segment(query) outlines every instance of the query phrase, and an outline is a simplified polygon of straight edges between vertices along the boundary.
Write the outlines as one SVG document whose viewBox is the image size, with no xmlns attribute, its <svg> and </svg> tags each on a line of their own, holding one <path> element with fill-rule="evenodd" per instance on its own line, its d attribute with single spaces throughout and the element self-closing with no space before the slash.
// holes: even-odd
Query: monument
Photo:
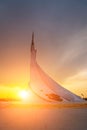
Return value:
<svg viewBox="0 0 87 130">
<path fill-rule="evenodd" d="M 34 94 L 38 96 L 41 99 L 47 102 L 56 103 L 58 103 L 63 102 L 61 103 L 68 102 L 79 102 L 83 100 L 78 96 L 75 94 L 64 88 L 59 84 L 55 81 L 48 75 L 44 72 L 37 62 L 36 57 L 37 50 L 35 49 L 34 36 L 34 32 L 32 35 L 31 50 L 30 49 L 31 54 L 30 67 L 30 86 Z"/>
</svg>

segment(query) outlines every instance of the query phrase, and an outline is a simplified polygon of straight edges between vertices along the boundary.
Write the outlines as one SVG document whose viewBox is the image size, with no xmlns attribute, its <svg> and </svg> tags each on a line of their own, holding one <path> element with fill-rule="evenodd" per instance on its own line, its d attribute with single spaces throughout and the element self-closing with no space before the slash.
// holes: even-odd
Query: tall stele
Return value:
<svg viewBox="0 0 87 130">
<path fill-rule="evenodd" d="M 34 38 L 34 33 L 32 33 L 31 49 L 30 52 L 31 50 L 31 54 L 30 69 L 30 86 L 33 92 L 40 98 L 41 98 L 46 101 L 54 103 L 65 102 L 79 102 L 83 101 L 80 97 L 75 94 L 64 88 L 56 82 L 49 76 L 45 73 L 39 65 L 36 60 L 36 54 L 37 50 L 35 49 Z"/>
</svg>

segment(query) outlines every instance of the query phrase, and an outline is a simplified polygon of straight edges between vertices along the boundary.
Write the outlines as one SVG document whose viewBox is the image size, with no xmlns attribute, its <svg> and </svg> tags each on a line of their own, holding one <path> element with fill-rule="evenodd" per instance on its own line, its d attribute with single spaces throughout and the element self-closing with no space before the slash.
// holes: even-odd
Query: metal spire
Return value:
<svg viewBox="0 0 87 130">
<path fill-rule="evenodd" d="M 34 33 L 33 31 L 32 35 L 31 48 L 31 57 L 32 55 L 31 59 L 35 60 L 36 58 L 36 54 L 37 50 L 35 49 L 34 38 Z"/>
<path fill-rule="evenodd" d="M 32 34 L 32 45 L 34 45 L 34 31 Z"/>
</svg>

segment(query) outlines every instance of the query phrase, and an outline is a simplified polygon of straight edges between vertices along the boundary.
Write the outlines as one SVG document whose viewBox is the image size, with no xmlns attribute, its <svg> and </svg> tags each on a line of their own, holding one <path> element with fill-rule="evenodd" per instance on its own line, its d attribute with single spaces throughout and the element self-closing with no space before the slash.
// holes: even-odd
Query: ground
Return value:
<svg viewBox="0 0 87 130">
<path fill-rule="evenodd" d="M 58 107 L 44 106 L 44 107 L 28 105 L 27 106 L 22 104 L 18 106 L 16 104 L 12 106 L 10 104 L 7 106 L 3 107 L 2 108 L 0 104 L 0 130 L 87 130 L 87 108 L 86 106 L 82 107 L 65 107 L 67 108 L 62 107 Z"/>
</svg>

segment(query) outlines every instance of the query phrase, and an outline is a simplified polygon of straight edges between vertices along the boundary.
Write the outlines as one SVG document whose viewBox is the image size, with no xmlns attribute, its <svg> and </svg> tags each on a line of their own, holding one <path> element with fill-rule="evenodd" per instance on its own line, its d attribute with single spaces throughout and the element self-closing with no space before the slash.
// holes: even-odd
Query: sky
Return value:
<svg viewBox="0 0 87 130">
<path fill-rule="evenodd" d="M 35 36 L 35 42 L 37 50 L 37 60 L 40 65 L 46 73 L 47 73 L 55 80 L 66 88 L 74 92 L 80 96 L 82 92 L 87 97 L 87 1 L 85 0 L 0 0 L 0 88 L 13 87 L 21 86 L 22 87 L 28 85 L 30 74 L 29 76 L 30 71 L 29 67 L 30 59 L 30 53 L 31 35 L 34 30 Z"/>
</svg>

